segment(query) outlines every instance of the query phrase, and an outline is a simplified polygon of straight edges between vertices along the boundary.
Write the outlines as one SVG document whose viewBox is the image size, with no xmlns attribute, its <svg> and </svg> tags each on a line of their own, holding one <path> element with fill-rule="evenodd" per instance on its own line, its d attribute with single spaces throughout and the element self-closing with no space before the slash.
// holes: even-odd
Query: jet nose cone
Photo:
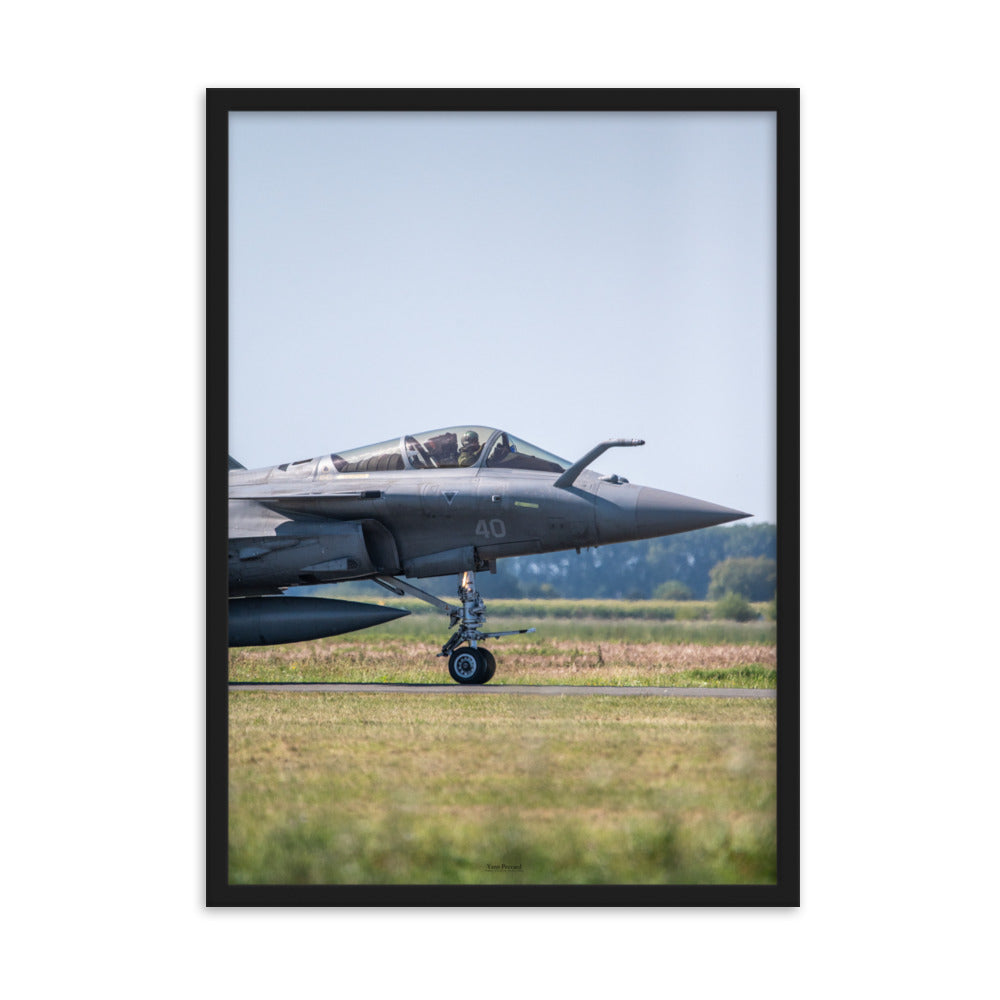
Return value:
<svg viewBox="0 0 1000 1000">
<path fill-rule="evenodd" d="M 639 491 L 636 502 L 636 527 L 639 537 L 651 537 L 688 531 L 720 524 L 751 516 L 744 512 L 693 498 L 648 487 L 642 487 Z"/>
</svg>

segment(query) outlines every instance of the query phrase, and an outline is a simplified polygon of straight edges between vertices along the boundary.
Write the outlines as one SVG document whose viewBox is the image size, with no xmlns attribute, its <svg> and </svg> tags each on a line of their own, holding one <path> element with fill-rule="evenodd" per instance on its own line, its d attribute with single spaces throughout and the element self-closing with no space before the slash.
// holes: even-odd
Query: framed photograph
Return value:
<svg viewBox="0 0 1000 1000">
<path fill-rule="evenodd" d="M 207 91 L 207 901 L 209 905 L 797 906 L 799 897 L 799 99 L 798 90 L 217 90 Z"/>
</svg>

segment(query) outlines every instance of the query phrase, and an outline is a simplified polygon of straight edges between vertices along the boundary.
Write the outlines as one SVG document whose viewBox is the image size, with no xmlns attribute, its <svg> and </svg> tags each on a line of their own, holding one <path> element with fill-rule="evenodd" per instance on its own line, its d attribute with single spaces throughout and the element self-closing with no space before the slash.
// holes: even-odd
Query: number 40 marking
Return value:
<svg viewBox="0 0 1000 1000">
<path fill-rule="evenodd" d="M 475 531 L 476 535 L 488 538 L 492 537 L 497 538 L 503 538 L 506 534 L 506 527 L 504 521 L 498 518 L 495 518 L 488 521 L 484 519 L 479 520 Z"/>
</svg>

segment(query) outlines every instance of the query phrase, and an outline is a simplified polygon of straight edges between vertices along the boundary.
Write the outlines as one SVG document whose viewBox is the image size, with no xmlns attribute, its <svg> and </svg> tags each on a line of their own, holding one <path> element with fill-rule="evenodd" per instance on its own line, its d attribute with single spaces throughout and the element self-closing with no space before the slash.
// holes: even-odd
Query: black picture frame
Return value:
<svg viewBox="0 0 1000 1000">
<path fill-rule="evenodd" d="M 800 885 L 799 686 L 799 90 L 793 89 L 208 89 L 206 104 L 207 189 L 206 194 L 206 486 L 206 714 L 207 820 L 206 901 L 211 906 L 798 906 Z M 347 111 L 773 111 L 777 122 L 777 491 L 779 518 L 777 557 L 782 607 L 777 629 L 781 668 L 777 704 L 777 882 L 772 885 L 231 885 L 228 880 L 227 480 L 228 404 L 228 115 L 240 111 Z"/>
</svg>

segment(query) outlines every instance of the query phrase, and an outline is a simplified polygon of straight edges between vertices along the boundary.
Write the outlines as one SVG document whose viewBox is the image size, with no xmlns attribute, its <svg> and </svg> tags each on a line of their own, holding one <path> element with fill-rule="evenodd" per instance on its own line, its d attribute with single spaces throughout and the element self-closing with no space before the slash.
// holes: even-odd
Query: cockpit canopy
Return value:
<svg viewBox="0 0 1000 1000">
<path fill-rule="evenodd" d="M 337 473 L 349 473 L 485 467 L 489 468 L 542 471 L 559 474 L 569 468 L 571 463 L 498 429 L 474 425 L 461 425 L 412 435 L 331 455 Z"/>
</svg>

